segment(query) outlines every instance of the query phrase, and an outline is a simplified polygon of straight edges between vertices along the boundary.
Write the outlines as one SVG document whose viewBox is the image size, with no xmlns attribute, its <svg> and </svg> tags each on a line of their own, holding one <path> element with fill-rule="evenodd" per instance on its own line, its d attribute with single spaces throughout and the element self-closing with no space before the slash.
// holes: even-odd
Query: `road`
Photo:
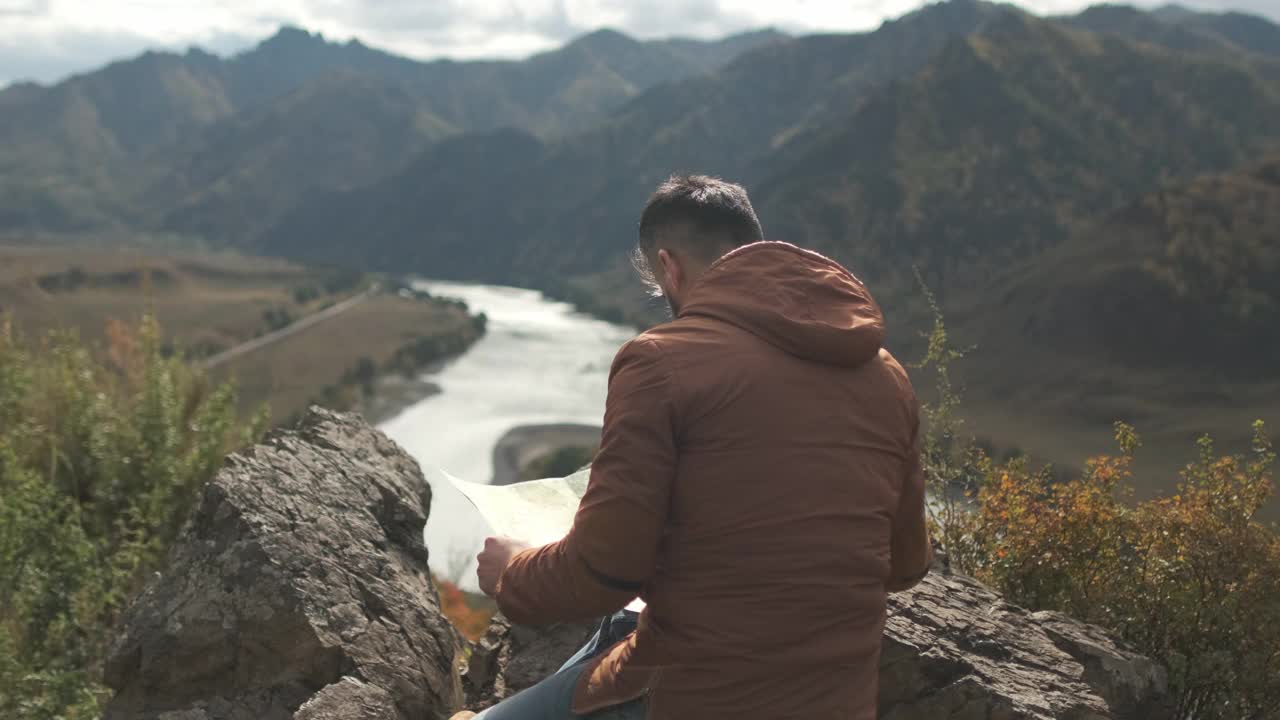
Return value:
<svg viewBox="0 0 1280 720">
<path fill-rule="evenodd" d="M 204 369 L 212 369 L 241 356 L 277 342 L 317 324 L 333 318 L 366 301 L 379 292 L 379 287 L 375 285 L 367 291 L 318 312 L 306 316 L 287 326 L 231 348 L 215 355 L 204 361 Z"/>
</svg>

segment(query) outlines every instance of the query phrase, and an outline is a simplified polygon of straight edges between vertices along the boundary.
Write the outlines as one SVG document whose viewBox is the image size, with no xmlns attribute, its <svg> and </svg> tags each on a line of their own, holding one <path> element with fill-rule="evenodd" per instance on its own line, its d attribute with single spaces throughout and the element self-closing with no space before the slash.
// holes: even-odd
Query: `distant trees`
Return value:
<svg viewBox="0 0 1280 720">
<path fill-rule="evenodd" d="M 304 305 L 320 297 L 321 293 L 319 289 L 313 285 L 299 286 L 293 290 L 293 298 L 295 303 L 299 305 Z"/>
<path fill-rule="evenodd" d="M 228 451 L 258 437 L 266 417 L 244 424 L 237 422 L 234 386 L 214 384 L 180 357 L 165 354 L 157 322 L 148 316 L 135 325 L 110 323 L 106 351 L 97 357 L 74 335 L 55 333 L 32 343 L 24 340 L 0 316 L 0 718 L 97 718 L 102 689 L 98 681 L 110 636 L 125 603 L 160 564 L 202 485 L 214 474 Z"/>
<path fill-rule="evenodd" d="M 412 376 L 428 366 L 461 353 L 486 332 L 487 326 L 487 316 L 481 313 L 471 317 L 467 326 L 454 333 L 419 336 L 411 340 L 397 350 L 385 366 L 387 371 L 396 371 L 407 377 Z M 430 301 L 445 307 L 456 307 L 465 312 L 467 305 L 444 299 L 436 298 Z"/>
</svg>

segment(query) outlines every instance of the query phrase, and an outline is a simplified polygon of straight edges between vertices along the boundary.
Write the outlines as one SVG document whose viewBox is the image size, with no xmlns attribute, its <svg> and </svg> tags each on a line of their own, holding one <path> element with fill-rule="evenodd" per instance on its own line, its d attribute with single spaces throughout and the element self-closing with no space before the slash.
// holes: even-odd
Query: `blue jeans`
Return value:
<svg viewBox="0 0 1280 720">
<path fill-rule="evenodd" d="M 585 715 L 574 714 L 571 708 L 575 686 L 583 670 L 590 660 L 636 629 L 637 613 L 624 610 L 603 620 L 594 636 L 552 676 L 479 714 L 474 720 L 577 720 L 583 718 L 594 720 L 644 720 L 647 711 L 643 698 Z"/>
</svg>

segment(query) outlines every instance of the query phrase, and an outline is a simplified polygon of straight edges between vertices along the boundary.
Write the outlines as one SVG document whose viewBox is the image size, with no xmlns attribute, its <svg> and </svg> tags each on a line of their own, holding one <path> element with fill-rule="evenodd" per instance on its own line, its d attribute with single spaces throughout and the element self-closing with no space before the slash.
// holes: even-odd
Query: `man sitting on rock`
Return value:
<svg viewBox="0 0 1280 720">
<path fill-rule="evenodd" d="M 490 538 L 479 558 L 479 583 L 515 624 L 543 624 L 607 616 L 596 638 L 558 673 L 480 714 L 479 720 L 565 720 L 577 718 L 872 720 L 876 714 L 878 663 L 888 593 L 910 588 L 926 575 L 931 558 L 925 515 L 917 401 L 905 371 L 883 347 L 884 317 L 863 283 L 833 260 L 786 243 L 766 241 L 744 188 L 711 177 L 673 177 L 657 189 L 640 216 L 637 265 L 667 299 L 675 319 L 645 332 L 619 350 L 611 370 L 601 446 L 572 529 L 561 541 L 534 549 L 508 538 Z M 638 614 L 623 610 L 637 596 L 648 604 Z"/>
</svg>

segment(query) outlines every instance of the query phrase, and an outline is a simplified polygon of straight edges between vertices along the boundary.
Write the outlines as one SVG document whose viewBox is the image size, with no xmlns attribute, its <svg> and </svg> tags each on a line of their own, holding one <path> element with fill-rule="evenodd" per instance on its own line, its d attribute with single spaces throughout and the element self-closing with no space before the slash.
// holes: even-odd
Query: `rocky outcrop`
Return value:
<svg viewBox="0 0 1280 720">
<path fill-rule="evenodd" d="M 447 718 L 462 702 L 455 662 L 458 635 L 440 614 L 421 537 L 432 493 L 415 462 L 396 445 L 355 416 L 312 410 L 295 431 L 278 433 L 250 451 L 232 457 L 204 491 L 202 501 L 171 556 L 168 573 L 156 579 L 130 609 L 106 669 L 106 683 L 117 692 L 104 714 L 108 720 L 344 720 L 365 718 L 416 720 Z"/>
<path fill-rule="evenodd" d="M 891 596 L 881 660 L 880 717 L 885 720 L 996 718 L 1012 720 L 1156 720 L 1167 717 L 1165 671 L 1147 658 L 1130 651 L 1099 629 L 1055 613 L 1032 613 L 1004 602 L 1000 596 L 971 578 L 935 573 L 911 591 Z"/>
<path fill-rule="evenodd" d="M 557 671 L 563 663 L 586 643 L 595 631 L 597 624 L 562 624 L 535 628 L 514 626 L 500 616 L 495 618 L 484 637 L 473 645 L 463 679 L 468 709 L 480 711 L 533 685 Z"/>
<path fill-rule="evenodd" d="M 1157 720 L 1168 717 L 1165 671 L 1147 658 L 1130 651 L 1097 628 L 1056 613 L 1032 613 L 1004 602 L 999 596 L 969 577 L 934 574 L 909 592 L 891 596 L 881 662 L 880 719 L 885 720 Z M 473 650 L 464 680 L 469 706 L 478 710 L 527 687 L 554 670 L 580 646 L 590 627 L 562 626 L 538 629 L 517 628 L 498 618 Z"/>
<path fill-rule="evenodd" d="M 455 668 L 461 639 L 441 616 L 421 539 L 431 492 L 415 463 L 396 445 L 356 417 L 312 409 L 297 431 L 280 433 L 249 452 L 233 457 L 206 489 L 194 519 L 173 552 L 169 572 L 155 580 L 131 609 L 107 668 L 107 682 L 117 693 L 105 712 L 107 720 L 430 720 L 445 718 L 464 704 L 478 710 L 533 684 L 557 669 L 592 632 L 586 624 L 520 629 L 499 619 L 472 649 L 462 679 Z M 891 596 L 882 656 L 880 711 L 881 720 L 1157 720 L 1166 716 L 1164 670 L 1096 628 L 1055 613 L 1032 613 L 1011 605 L 974 580 L 937 571 L 911 592 Z"/>
</svg>

